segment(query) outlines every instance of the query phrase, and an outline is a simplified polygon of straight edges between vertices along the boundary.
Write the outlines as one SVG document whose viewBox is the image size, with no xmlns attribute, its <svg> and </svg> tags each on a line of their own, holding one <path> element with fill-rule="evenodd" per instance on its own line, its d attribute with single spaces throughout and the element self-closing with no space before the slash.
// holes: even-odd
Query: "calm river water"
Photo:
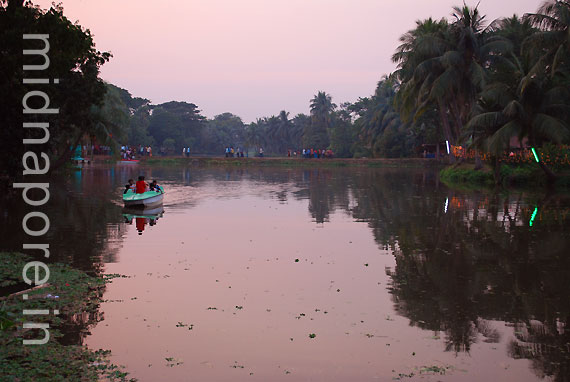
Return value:
<svg viewBox="0 0 570 382">
<path fill-rule="evenodd" d="M 456 191 L 445 187 L 432 170 L 343 168 L 147 168 L 135 166 L 92 167 L 50 180 L 52 196 L 47 212 L 52 222 L 49 239 L 53 261 L 65 262 L 91 273 L 116 273 L 124 275 L 107 286 L 99 310 L 100 323 L 66 334 L 65 341 L 112 350 L 112 360 L 142 382 L 177 381 L 380 381 L 403 380 L 454 381 L 569 381 L 570 372 L 570 282 L 570 195 L 541 192 Z M 163 212 L 146 216 L 122 210 L 121 193 L 126 180 L 141 174 L 157 179 L 166 189 Z M 1 232 L 3 249 L 21 249 L 21 222 L 25 206 L 4 200 Z"/>
</svg>

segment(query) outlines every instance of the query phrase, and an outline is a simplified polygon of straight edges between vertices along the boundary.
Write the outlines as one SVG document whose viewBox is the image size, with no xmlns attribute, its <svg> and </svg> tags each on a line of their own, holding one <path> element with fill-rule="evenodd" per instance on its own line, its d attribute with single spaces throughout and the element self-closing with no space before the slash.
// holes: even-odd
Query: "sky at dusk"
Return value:
<svg viewBox="0 0 570 382">
<path fill-rule="evenodd" d="M 134 95 L 147 98 L 156 104 L 172 100 L 194 102 L 207 117 L 230 111 L 249 123 L 259 117 L 275 115 L 281 110 L 289 111 L 291 117 L 298 113 L 309 113 L 309 100 L 320 90 L 330 93 L 337 104 L 371 95 L 382 76 L 396 69 L 390 58 L 398 44 L 398 37 L 413 27 L 417 19 L 450 17 L 452 6 L 463 4 L 459 0 L 161 0 L 62 0 L 66 16 L 92 31 L 98 50 L 112 52 L 113 58 L 102 67 L 101 78 L 128 90 Z M 491 21 L 496 18 L 535 11 L 543 0 L 480 0 L 479 10 Z M 52 2 L 41 0 L 33 2 L 47 8 Z M 467 5 L 476 5 L 475 1 L 467 1 Z"/>
</svg>

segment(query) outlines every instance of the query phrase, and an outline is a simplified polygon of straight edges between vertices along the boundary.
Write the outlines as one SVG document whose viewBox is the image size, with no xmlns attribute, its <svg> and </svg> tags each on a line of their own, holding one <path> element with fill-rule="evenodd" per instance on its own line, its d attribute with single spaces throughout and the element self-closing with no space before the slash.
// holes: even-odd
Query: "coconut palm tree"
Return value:
<svg viewBox="0 0 570 382">
<path fill-rule="evenodd" d="M 529 21 L 533 25 L 541 30 L 540 31 L 528 37 L 524 43 L 523 48 L 529 54 L 534 54 L 540 56 L 531 72 L 536 73 L 544 69 L 548 69 L 552 77 L 562 65 L 570 65 L 570 1 L 566 0 L 548 0 L 538 9 L 537 13 L 531 14 L 525 14 L 524 19 Z"/>
<path fill-rule="evenodd" d="M 404 112 L 414 110 L 415 115 L 420 115 L 427 109 L 436 106 L 439 112 L 444 134 L 449 143 L 455 144 L 461 136 L 464 124 L 469 120 L 470 113 L 478 93 L 483 87 L 487 79 L 487 71 L 497 56 L 504 54 L 512 49 L 512 44 L 501 36 L 491 33 L 485 25 L 485 16 L 480 14 L 477 8 L 464 7 L 454 7 L 453 16 L 455 20 L 451 25 L 443 21 L 436 23 L 429 19 L 422 23 L 418 23 L 418 27 L 401 38 L 403 43 L 392 58 L 401 64 L 398 74 L 403 81 L 401 89 L 403 92 L 399 99 L 399 105 L 408 105 Z M 427 48 L 421 49 L 417 55 L 412 50 L 424 40 L 428 41 Z M 411 70 L 415 65 L 414 74 L 410 77 Z"/>
<path fill-rule="evenodd" d="M 565 86 L 557 84 L 546 75 L 527 74 L 519 61 L 513 64 L 514 73 L 519 77 L 517 82 L 508 81 L 502 82 L 496 82 L 487 86 L 481 95 L 478 107 L 478 113 L 468 122 L 468 129 L 479 132 L 478 137 L 486 137 L 483 142 L 492 154 L 499 155 L 508 148 L 511 137 L 516 136 L 521 140 L 526 137 L 533 148 L 548 142 L 561 143 L 570 138 L 570 90 Z M 553 172 L 543 161 L 539 161 L 539 165 L 551 183 L 558 177 Z"/>
<path fill-rule="evenodd" d="M 324 91 L 319 91 L 310 102 L 311 114 L 311 123 L 305 130 L 303 140 L 305 145 L 311 146 L 317 148 L 326 148 L 329 144 L 328 129 L 332 127 L 333 112 L 336 108 L 336 106 L 332 101 L 332 97 Z"/>
</svg>

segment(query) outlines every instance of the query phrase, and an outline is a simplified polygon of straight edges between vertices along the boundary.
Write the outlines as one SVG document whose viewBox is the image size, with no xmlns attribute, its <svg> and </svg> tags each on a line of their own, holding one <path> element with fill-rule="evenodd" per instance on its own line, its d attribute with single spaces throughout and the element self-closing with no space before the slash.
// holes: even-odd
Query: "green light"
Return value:
<svg viewBox="0 0 570 382">
<path fill-rule="evenodd" d="M 529 222 L 529 226 L 532 227 L 533 225 L 534 220 L 538 211 L 538 207 L 535 207 L 535 209 L 532 214 Z"/>
<path fill-rule="evenodd" d="M 538 156 L 534 147 L 531 148 L 531 149 L 534 155 L 535 159 L 538 164 L 539 160 Z"/>
</svg>

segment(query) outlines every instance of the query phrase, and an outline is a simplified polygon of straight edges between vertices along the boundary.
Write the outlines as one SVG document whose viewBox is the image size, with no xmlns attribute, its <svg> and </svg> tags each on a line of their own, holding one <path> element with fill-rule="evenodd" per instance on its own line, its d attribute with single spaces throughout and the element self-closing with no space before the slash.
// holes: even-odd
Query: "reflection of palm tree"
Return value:
<svg viewBox="0 0 570 382">
<path fill-rule="evenodd" d="M 570 318 L 570 308 L 567 297 L 570 293 L 565 278 L 570 270 L 570 261 L 564 251 L 569 244 L 567 235 L 561 235 L 562 225 L 557 222 L 529 229 L 528 222 L 531 212 L 522 206 L 520 197 L 513 199 L 496 194 L 480 200 L 475 196 L 467 198 L 458 196 L 457 207 L 451 208 L 445 215 L 431 212 L 408 195 L 398 195 L 400 202 L 392 197 L 391 202 L 405 207 L 405 211 L 413 211 L 414 219 L 406 222 L 397 221 L 399 217 L 410 213 L 400 212 L 395 214 L 392 208 L 383 207 L 383 219 L 401 223 L 405 228 L 394 232 L 394 225 L 382 225 L 382 230 L 388 230 L 381 238 L 397 236 L 399 249 L 396 253 L 396 269 L 390 273 L 393 281 L 391 290 L 397 311 L 410 319 L 411 323 L 425 329 L 446 332 L 446 350 L 469 351 L 480 334 L 486 342 L 497 342 L 500 337 L 488 320 L 516 322 L 517 341 L 510 345 L 510 356 L 534 359 L 534 367 L 544 375 L 553 376 L 555 380 L 566 381 L 570 359 L 565 349 L 568 345 L 568 331 L 561 330 Z M 538 203 L 542 211 L 548 210 L 548 203 Z M 435 230 L 421 228 L 427 224 Z"/>
<path fill-rule="evenodd" d="M 519 359 L 528 359 L 532 360 L 532 367 L 537 375 L 542 378 L 546 376 L 554 376 L 554 381 L 561 382 L 568 382 L 570 379 L 570 362 L 568 352 L 568 347 L 570 343 L 570 333 L 559 320 L 552 325 L 536 321 L 532 321 L 527 323 L 519 323 L 515 324 L 515 335 L 516 339 L 510 341 L 508 347 L 509 354 L 512 358 Z"/>
</svg>

